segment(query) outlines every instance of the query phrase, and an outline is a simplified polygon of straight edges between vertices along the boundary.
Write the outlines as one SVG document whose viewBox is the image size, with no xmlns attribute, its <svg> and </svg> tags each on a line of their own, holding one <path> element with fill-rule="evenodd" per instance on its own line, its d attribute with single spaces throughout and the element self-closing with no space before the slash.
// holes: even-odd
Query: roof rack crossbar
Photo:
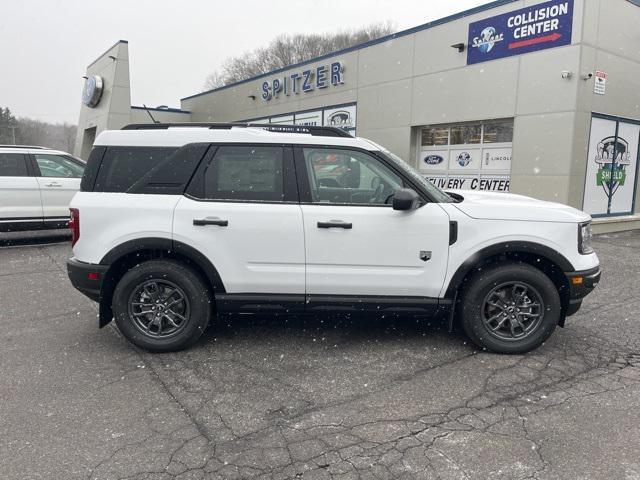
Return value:
<svg viewBox="0 0 640 480">
<path fill-rule="evenodd" d="M 46 147 L 40 146 L 20 145 L 16 145 L 2 144 L 1 143 L 0 148 L 4 148 L 25 149 L 49 149 Z"/>
<path fill-rule="evenodd" d="M 195 127 L 213 129 L 250 128 L 257 128 L 273 132 L 309 134 L 313 136 L 345 137 L 352 138 L 351 134 L 342 128 L 330 126 L 317 126 L 278 124 L 244 123 L 239 122 L 231 123 L 222 123 L 200 122 L 196 123 L 190 122 L 181 122 L 179 123 L 134 124 L 123 126 L 121 130 L 160 130 L 178 127 Z"/>
</svg>

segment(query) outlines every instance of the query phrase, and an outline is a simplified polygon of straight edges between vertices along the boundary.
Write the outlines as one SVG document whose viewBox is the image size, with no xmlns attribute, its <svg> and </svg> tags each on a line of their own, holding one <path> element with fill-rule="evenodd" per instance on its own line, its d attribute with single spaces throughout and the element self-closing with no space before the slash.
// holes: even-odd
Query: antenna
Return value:
<svg viewBox="0 0 640 480">
<path fill-rule="evenodd" d="M 154 124 L 156 124 L 161 123 L 155 119 L 152 115 L 148 108 L 144 103 L 143 106 L 149 116 Z"/>
</svg>

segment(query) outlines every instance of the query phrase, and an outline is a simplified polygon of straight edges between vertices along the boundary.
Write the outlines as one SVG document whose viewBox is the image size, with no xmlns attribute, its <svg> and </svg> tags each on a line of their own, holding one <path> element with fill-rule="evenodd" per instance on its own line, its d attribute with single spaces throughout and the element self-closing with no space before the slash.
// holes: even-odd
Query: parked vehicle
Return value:
<svg viewBox="0 0 640 480">
<path fill-rule="evenodd" d="M 80 182 L 86 164 L 67 153 L 42 147 L 3 145 L 0 148 L 0 232 L 27 230 L 66 228 L 69 216 L 69 203 L 80 186 Z"/>
<path fill-rule="evenodd" d="M 591 246 L 590 216 L 571 207 L 511 194 L 464 191 L 448 194 L 436 188 L 400 159 L 372 141 L 352 137 L 338 128 L 319 127 L 212 124 L 208 125 L 134 125 L 98 135 L 79 189 L 71 204 L 73 258 L 68 260 L 68 274 L 74 286 L 100 304 L 100 327 L 115 319 L 119 329 L 132 343 L 152 351 L 173 351 L 193 345 L 214 318 L 224 312 L 350 313 L 448 315 L 449 321 L 458 320 L 472 341 L 482 348 L 505 353 L 522 353 L 539 346 L 580 307 L 583 298 L 597 285 L 600 276 L 599 261 Z"/>
</svg>

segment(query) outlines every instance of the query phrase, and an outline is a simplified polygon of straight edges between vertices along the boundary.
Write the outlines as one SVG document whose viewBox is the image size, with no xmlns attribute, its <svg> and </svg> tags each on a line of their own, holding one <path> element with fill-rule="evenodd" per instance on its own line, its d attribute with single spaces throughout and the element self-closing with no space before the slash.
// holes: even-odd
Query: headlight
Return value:
<svg viewBox="0 0 640 480">
<path fill-rule="evenodd" d="M 594 251 L 591 244 L 592 237 L 592 233 L 591 222 L 586 222 L 578 225 L 578 249 L 579 253 L 584 255 L 592 253 Z"/>
</svg>

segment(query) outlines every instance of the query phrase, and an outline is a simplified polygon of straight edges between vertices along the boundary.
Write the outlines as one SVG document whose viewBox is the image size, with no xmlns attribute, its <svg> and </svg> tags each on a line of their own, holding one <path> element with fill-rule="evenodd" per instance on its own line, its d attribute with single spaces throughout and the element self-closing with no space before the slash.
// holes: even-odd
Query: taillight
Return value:
<svg viewBox="0 0 640 480">
<path fill-rule="evenodd" d="M 70 219 L 68 223 L 69 228 L 71 229 L 72 237 L 71 243 L 72 247 L 74 246 L 79 239 L 80 235 L 80 225 L 79 210 L 75 208 L 70 208 Z"/>
</svg>

